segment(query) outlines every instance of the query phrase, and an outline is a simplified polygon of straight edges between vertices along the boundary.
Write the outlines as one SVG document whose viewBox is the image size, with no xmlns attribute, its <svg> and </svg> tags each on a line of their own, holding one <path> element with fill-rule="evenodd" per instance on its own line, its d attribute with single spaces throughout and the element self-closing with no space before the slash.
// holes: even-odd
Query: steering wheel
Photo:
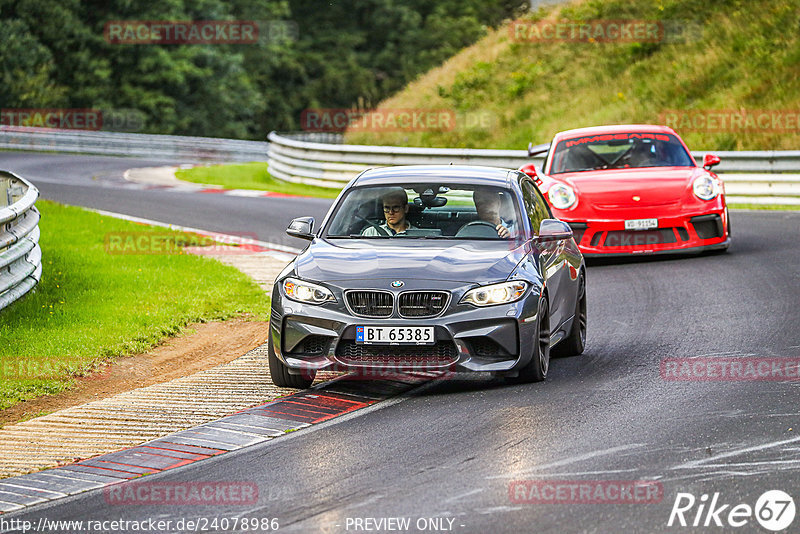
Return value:
<svg viewBox="0 0 800 534">
<path fill-rule="evenodd" d="M 619 156 L 611 162 L 610 162 L 606 168 L 610 169 L 616 167 L 618 163 L 623 163 L 621 162 L 626 161 L 625 165 L 629 165 L 633 150 L 639 148 L 640 144 L 635 142 Z"/>
<path fill-rule="evenodd" d="M 376 229 L 379 235 L 386 237 L 390 237 L 390 234 L 383 228 L 379 225 L 359 215 L 355 215 L 356 219 L 366 223 L 370 226 Z"/>
<path fill-rule="evenodd" d="M 461 227 L 456 234 L 455 237 L 465 234 L 474 233 L 469 231 L 470 227 L 475 229 L 483 227 L 490 228 L 492 233 L 491 237 L 495 237 L 498 236 L 496 225 L 492 223 L 485 221 L 480 220 L 476 221 L 470 222 Z M 477 236 L 473 235 L 473 237 L 478 237 L 482 237 L 483 232 L 479 230 L 477 233 Z"/>
</svg>

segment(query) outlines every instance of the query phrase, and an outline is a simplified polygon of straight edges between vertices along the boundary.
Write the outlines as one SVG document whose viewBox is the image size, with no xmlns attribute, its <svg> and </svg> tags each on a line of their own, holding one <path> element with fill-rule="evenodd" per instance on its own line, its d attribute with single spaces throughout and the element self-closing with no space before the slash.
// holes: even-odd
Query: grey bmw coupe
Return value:
<svg viewBox="0 0 800 534">
<path fill-rule="evenodd" d="M 276 386 L 309 387 L 319 369 L 353 370 L 390 369 L 397 371 L 436 370 L 492 372 L 517 381 L 542 381 L 547 375 L 551 353 L 580 354 L 584 348 L 586 329 L 585 263 L 567 224 L 553 218 L 548 205 L 529 176 L 518 171 L 472 166 L 406 166 L 367 170 L 345 187 L 316 231 L 311 216 L 294 219 L 286 233 L 311 242 L 277 277 L 273 292 L 268 345 L 270 373 Z"/>
</svg>

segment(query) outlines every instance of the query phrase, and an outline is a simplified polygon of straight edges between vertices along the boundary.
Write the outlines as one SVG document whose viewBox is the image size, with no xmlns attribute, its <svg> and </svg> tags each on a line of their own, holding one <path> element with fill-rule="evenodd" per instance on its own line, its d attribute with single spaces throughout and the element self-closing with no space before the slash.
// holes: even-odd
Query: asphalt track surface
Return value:
<svg viewBox="0 0 800 534">
<path fill-rule="evenodd" d="M 295 248 L 303 248 L 303 241 L 286 236 L 285 230 L 292 218 L 307 215 L 314 216 L 319 224 L 332 201 L 325 199 L 278 197 L 254 198 L 185 192 L 168 189 L 148 188 L 126 181 L 123 177 L 124 171 L 131 168 L 181 164 L 187 162 L 111 157 L 20 153 L 0 151 L 0 169 L 12 171 L 33 182 L 41 192 L 41 198 L 68 204 L 115 212 L 167 223 L 236 235 L 246 234 L 257 239 Z"/>
<path fill-rule="evenodd" d="M 662 377 L 662 364 L 668 358 L 800 358 L 800 212 L 733 212 L 734 243 L 729 253 L 675 258 L 595 262 L 588 267 L 589 339 L 583 356 L 554 360 L 546 383 L 513 386 L 486 376 L 462 376 L 430 383 L 402 397 L 251 448 L 147 477 L 151 482 L 236 481 L 257 483 L 260 496 L 257 505 L 110 506 L 98 490 L 5 516 L 22 519 L 122 520 L 224 518 L 277 518 L 284 532 L 381 532 L 365 519 L 410 518 L 409 532 L 423 531 L 425 518 L 443 518 L 453 532 L 766 532 L 751 515 L 742 527 L 733 528 L 726 522 L 733 505 L 753 506 L 767 489 L 787 492 L 800 508 L 800 380 L 763 380 L 672 381 Z M 45 198 L 212 230 L 257 231 L 262 238 L 278 239 L 287 219 L 325 209 L 325 201 L 233 198 L 216 195 L 135 191 L 100 184 L 90 176 L 151 162 L 105 158 L 0 153 L 0 167 L 17 171 L 39 185 Z M 518 502 L 509 488 L 514 481 L 560 481 L 656 481 L 664 495 L 658 503 L 580 503 L 562 497 L 555 503 Z M 678 493 L 691 493 L 698 502 L 683 515 L 690 526 L 695 519 L 703 493 L 709 496 L 697 527 L 666 526 Z M 723 527 L 703 525 L 715 492 Z M 787 530 L 800 531 L 800 517 Z"/>
</svg>

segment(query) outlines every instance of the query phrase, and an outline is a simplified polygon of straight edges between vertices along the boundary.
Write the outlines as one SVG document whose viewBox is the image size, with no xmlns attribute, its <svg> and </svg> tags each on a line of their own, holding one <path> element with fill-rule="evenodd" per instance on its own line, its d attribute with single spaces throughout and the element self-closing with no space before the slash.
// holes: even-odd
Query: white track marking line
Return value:
<svg viewBox="0 0 800 534">
<path fill-rule="evenodd" d="M 251 197 L 255 198 L 268 196 L 267 192 L 263 191 L 255 190 L 235 189 L 231 189 L 221 194 L 230 196 L 245 197 Z"/>
<path fill-rule="evenodd" d="M 545 478 L 564 477 L 571 477 L 591 475 L 603 475 L 635 472 L 639 469 L 633 468 L 629 469 L 620 469 L 608 470 L 588 471 L 572 472 L 568 471 L 564 472 L 547 473 Z"/>
<path fill-rule="evenodd" d="M 463 494 L 452 497 L 445 499 L 444 503 L 450 503 L 481 492 L 485 491 L 485 488 L 479 488 L 467 492 Z"/>
<path fill-rule="evenodd" d="M 497 513 L 509 512 L 518 511 L 525 508 L 521 506 L 497 506 L 488 508 L 478 509 L 477 508 L 476 512 L 482 515 L 487 515 Z"/>
<path fill-rule="evenodd" d="M 699 459 L 690 461 L 674 467 L 670 469 L 689 469 L 705 465 L 711 462 L 711 466 L 722 458 L 726 458 L 752 452 L 768 449 L 791 443 L 795 443 L 800 441 L 800 437 L 796 437 L 787 440 L 783 440 L 760 445 L 751 446 L 706 458 Z"/>
<path fill-rule="evenodd" d="M 512 473 L 508 473 L 500 475 L 495 475 L 485 478 L 490 479 L 513 478 L 545 469 L 576 463 L 586 460 L 619 452 L 640 448 L 645 446 L 645 444 L 630 444 L 591 452 L 575 456 L 546 464 L 538 465 L 525 470 Z"/>
</svg>

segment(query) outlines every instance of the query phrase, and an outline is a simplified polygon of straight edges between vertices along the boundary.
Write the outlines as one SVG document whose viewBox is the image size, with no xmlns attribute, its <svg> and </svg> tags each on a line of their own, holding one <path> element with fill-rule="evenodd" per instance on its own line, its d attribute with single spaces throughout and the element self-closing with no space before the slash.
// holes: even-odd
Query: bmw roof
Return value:
<svg viewBox="0 0 800 534">
<path fill-rule="evenodd" d="M 494 167 L 454 165 L 419 165 L 417 166 L 398 166 L 370 169 L 362 173 L 353 184 L 353 186 L 373 185 L 389 185 L 401 182 L 425 182 L 433 180 L 443 183 L 478 184 L 508 187 L 517 171 Z"/>
</svg>

